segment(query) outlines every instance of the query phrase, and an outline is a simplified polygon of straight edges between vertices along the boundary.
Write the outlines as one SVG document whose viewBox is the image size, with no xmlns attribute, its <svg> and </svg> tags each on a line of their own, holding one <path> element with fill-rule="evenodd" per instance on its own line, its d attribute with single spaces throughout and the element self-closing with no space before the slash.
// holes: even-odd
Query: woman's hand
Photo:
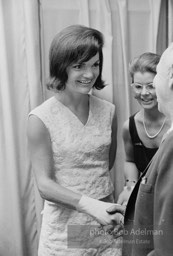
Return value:
<svg viewBox="0 0 173 256">
<path fill-rule="evenodd" d="M 101 201 L 86 196 L 82 196 L 78 204 L 77 209 L 79 211 L 84 212 L 90 215 L 94 218 L 102 225 L 115 225 L 120 224 L 120 220 L 122 220 L 122 214 L 119 214 L 124 212 L 124 210 L 121 205 L 114 204 Z M 114 210 L 114 213 L 107 211 L 107 210 L 111 208 L 112 206 Z"/>
</svg>

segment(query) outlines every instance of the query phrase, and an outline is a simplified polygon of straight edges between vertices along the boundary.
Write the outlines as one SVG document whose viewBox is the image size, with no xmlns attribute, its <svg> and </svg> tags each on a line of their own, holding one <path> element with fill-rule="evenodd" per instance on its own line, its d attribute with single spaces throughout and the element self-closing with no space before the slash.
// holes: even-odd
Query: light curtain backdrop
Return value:
<svg viewBox="0 0 173 256">
<path fill-rule="evenodd" d="M 63 28 L 72 24 L 82 24 L 99 29 L 105 36 L 103 77 L 109 85 L 103 90 L 96 93 L 98 97 L 104 98 L 112 102 L 116 105 L 119 126 L 118 133 L 118 147 L 115 165 L 111 173 L 114 181 L 116 198 L 123 186 L 123 169 L 124 153 L 121 134 L 122 125 L 129 115 L 137 111 L 138 106 L 133 99 L 129 87 L 130 81 L 128 71 L 128 63 L 134 57 L 146 51 L 162 52 L 173 39 L 173 0 L 66 0 L 0 0 L 0 127 L 0 145 L 1 149 L 0 158 L 0 256 L 36 256 L 41 220 L 42 201 L 36 188 L 28 152 L 26 132 L 28 112 L 52 95 L 46 91 L 45 82 L 48 75 L 48 51 L 52 37 Z"/>
</svg>

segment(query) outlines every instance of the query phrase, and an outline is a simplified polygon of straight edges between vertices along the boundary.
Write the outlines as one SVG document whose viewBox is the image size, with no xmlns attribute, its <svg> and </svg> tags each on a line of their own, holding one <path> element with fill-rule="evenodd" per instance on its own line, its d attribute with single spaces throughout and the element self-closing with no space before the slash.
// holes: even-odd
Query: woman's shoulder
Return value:
<svg viewBox="0 0 173 256">
<path fill-rule="evenodd" d="M 29 114 L 29 115 L 38 113 L 41 112 L 39 113 L 46 111 L 47 111 L 53 106 L 55 102 L 55 98 L 53 97 L 52 97 L 48 99 L 43 102 L 32 110 Z"/>
<path fill-rule="evenodd" d="M 57 113 L 61 113 L 60 112 L 58 108 L 57 110 L 56 101 L 55 97 L 52 97 L 46 100 L 41 104 L 32 110 L 29 114 L 29 118 L 33 115 L 40 119 L 44 124 L 46 127 L 50 127 L 52 126 L 54 122 L 55 116 L 57 116 Z"/>
<path fill-rule="evenodd" d="M 115 115 L 116 117 L 116 109 L 114 104 L 104 99 L 98 97 L 94 95 L 91 95 L 91 108 L 93 113 L 94 113 L 102 119 L 104 118 L 105 119 L 109 119 L 109 117 L 112 121 Z"/>
<path fill-rule="evenodd" d="M 136 123 L 136 120 L 138 123 L 139 119 L 139 112 L 137 112 L 133 114 L 123 123 L 123 130 L 125 131 L 129 131 L 129 126 L 132 122 L 135 123 Z"/>
<path fill-rule="evenodd" d="M 131 137 L 131 135 L 130 134 L 136 130 L 136 124 L 138 124 L 138 122 L 141 122 L 141 114 L 139 110 L 138 112 L 136 112 L 129 117 L 123 124 L 122 130 L 123 138 L 127 139 Z"/>
<path fill-rule="evenodd" d="M 115 106 L 115 105 L 109 101 L 105 99 L 99 97 L 95 95 L 90 95 L 91 99 L 91 100 L 94 104 L 95 105 L 100 107 L 104 107 L 113 108 L 114 110 Z"/>
</svg>

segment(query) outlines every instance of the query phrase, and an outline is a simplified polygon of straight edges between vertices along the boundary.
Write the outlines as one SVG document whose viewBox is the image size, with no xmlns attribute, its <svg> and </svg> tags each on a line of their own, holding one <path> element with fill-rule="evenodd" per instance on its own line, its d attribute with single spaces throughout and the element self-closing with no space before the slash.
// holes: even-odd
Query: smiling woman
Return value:
<svg viewBox="0 0 173 256">
<path fill-rule="evenodd" d="M 50 79 L 47 85 L 48 89 L 52 89 L 62 90 L 65 88 L 68 76 L 67 75 L 67 71 L 71 68 L 78 70 L 85 70 L 87 66 L 86 64 L 91 58 L 95 56 L 93 60 L 92 67 L 93 72 L 96 66 L 98 74 L 97 80 L 93 84 L 93 88 L 100 89 L 104 89 L 105 85 L 101 77 L 102 73 L 103 61 L 103 57 L 102 48 L 104 44 L 102 34 L 97 30 L 92 29 L 92 33 L 89 29 L 85 31 L 83 26 L 77 26 L 73 25 L 64 29 L 54 37 L 53 41 L 52 41 L 49 53 L 49 57 L 50 65 L 49 69 L 50 73 Z M 83 33 L 82 37 L 79 33 Z M 91 34 L 93 33 L 93 37 Z"/>
<path fill-rule="evenodd" d="M 105 85 L 102 79 L 102 70 L 103 58 L 102 54 L 103 40 L 102 34 L 98 31 L 94 29 L 78 25 L 74 25 L 64 29 L 58 34 L 54 38 L 50 48 L 50 79 L 47 87 L 57 93 L 32 111 L 29 116 L 28 131 L 28 135 L 31 158 L 39 191 L 45 201 L 44 205 L 43 216 L 38 255 L 42 256 L 75 255 L 121 255 L 120 241 L 114 238 L 113 233 L 104 233 L 103 226 L 108 226 L 114 229 L 114 225 L 120 224 L 123 215 L 119 213 L 113 214 L 108 214 L 107 209 L 112 206 L 115 206 L 119 212 L 123 212 L 122 206 L 114 205 L 113 192 L 113 186 L 109 171 L 113 166 L 116 154 L 117 126 L 115 106 L 111 103 L 100 99 L 90 94 L 90 89 L 102 89 Z M 89 237 L 90 228 L 94 225 L 102 230 L 101 235 L 94 237 Z"/>
</svg>

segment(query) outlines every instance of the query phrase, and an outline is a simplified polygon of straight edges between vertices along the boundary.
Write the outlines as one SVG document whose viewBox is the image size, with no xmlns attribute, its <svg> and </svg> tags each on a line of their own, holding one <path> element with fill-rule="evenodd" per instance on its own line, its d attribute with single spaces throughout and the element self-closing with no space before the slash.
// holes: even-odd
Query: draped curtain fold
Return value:
<svg viewBox="0 0 173 256">
<path fill-rule="evenodd" d="M 0 70 L 0 142 L 1 146 L 0 163 L 0 251 L 0 255 L 5 256 L 23 256 L 36 255 L 37 245 L 38 240 L 37 235 L 36 200 L 37 196 L 35 193 L 33 177 L 31 171 L 27 147 L 26 132 L 27 116 L 31 108 L 35 107 L 41 100 L 42 92 L 40 82 L 39 34 L 38 9 L 37 1 L 33 0 L 7 0 L 9 1 L 0 0 Z"/>
<path fill-rule="evenodd" d="M 151 13 L 150 20 L 150 25 L 151 23 L 150 29 L 151 27 L 150 32 L 150 36 L 151 40 L 150 38 L 151 47 L 150 47 L 152 52 L 156 52 L 157 42 L 157 37 L 159 21 L 160 8 L 161 4 L 161 0 L 151 0 L 149 1 Z"/>
<path fill-rule="evenodd" d="M 126 113 L 125 114 L 127 118 L 130 114 L 130 109 L 129 102 L 130 97 L 129 92 L 129 88 L 128 63 L 129 59 L 128 46 L 128 8 L 128 0 L 117 0 L 118 8 L 118 12 L 120 23 L 120 27 L 122 47 L 122 57 L 123 63 L 124 87 L 124 96 L 126 104 L 126 110 L 125 108 Z"/>
<path fill-rule="evenodd" d="M 96 13 L 94 23 L 95 21 L 95 28 L 103 32 L 105 44 L 103 50 L 104 61 L 103 64 L 103 80 L 105 80 L 107 84 L 107 85 L 103 90 L 99 91 L 94 91 L 93 93 L 100 97 L 104 98 L 109 101 L 113 103 L 113 92 L 112 94 L 113 88 L 112 63 L 113 59 L 112 54 L 112 29 L 111 10 L 110 3 L 108 0 L 104 0 L 100 1 L 99 0 L 95 0 L 96 7 Z"/>
<path fill-rule="evenodd" d="M 89 10 L 89 1 L 87 0 L 82 0 L 84 1 L 79 1 L 80 9 L 79 19 L 79 23 L 84 25 L 86 26 L 90 26 Z"/>
<path fill-rule="evenodd" d="M 0 256 L 36 256 L 37 252 L 39 233 L 41 222 L 42 201 L 36 188 L 28 152 L 26 135 L 28 112 L 53 94 L 47 91 L 45 85 L 48 74 L 48 52 L 51 41 L 55 34 L 65 27 L 72 24 L 82 24 L 98 29 L 103 33 L 105 38 L 103 76 L 108 86 L 101 91 L 93 93 L 112 102 L 116 105 L 118 120 L 118 147 L 116 160 L 113 172 L 116 199 L 123 186 L 123 174 L 124 152 L 122 141 L 122 124 L 128 116 L 139 109 L 132 97 L 129 87 L 130 79 L 128 73 L 128 63 L 134 57 L 146 51 L 157 51 L 162 33 L 158 36 L 161 7 L 164 0 L 79 0 L 0 0 L 0 106 L 0 143 L 1 147 L 0 162 Z M 168 42 L 173 41 L 173 0 L 168 0 Z M 163 21 L 166 16 L 162 15 Z M 163 44 L 160 49 L 164 48 Z"/>
<path fill-rule="evenodd" d="M 168 43 L 169 45 L 172 41 L 173 43 L 173 0 L 168 0 Z"/>
</svg>

